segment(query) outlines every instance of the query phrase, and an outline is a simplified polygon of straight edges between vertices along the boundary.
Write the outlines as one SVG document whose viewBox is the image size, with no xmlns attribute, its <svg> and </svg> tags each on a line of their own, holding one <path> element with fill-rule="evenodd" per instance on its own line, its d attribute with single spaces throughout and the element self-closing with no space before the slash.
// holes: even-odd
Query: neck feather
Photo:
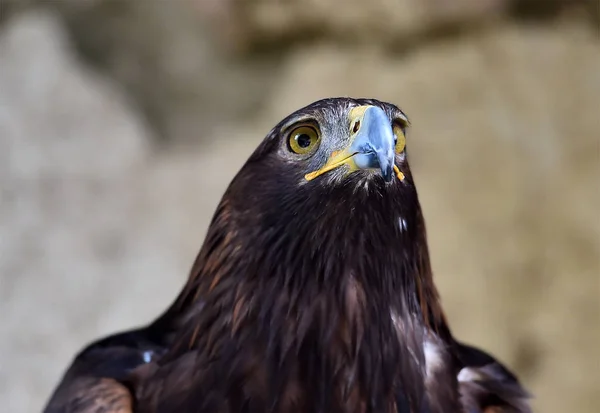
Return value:
<svg viewBox="0 0 600 413">
<path fill-rule="evenodd" d="M 240 360 L 233 375 L 244 381 L 250 376 L 276 395 L 293 393 L 293 381 L 303 388 L 312 385 L 321 398 L 318 405 L 326 408 L 367 395 L 377 395 L 373 403 L 389 401 L 395 388 L 402 386 L 407 403 L 415 405 L 422 399 L 425 373 L 423 347 L 425 336 L 431 332 L 448 334 L 431 273 L 424 222 L 415 191 L 393 191 L 384 197 L 374 188 L 363 193 L 320 194 L 329 202 L 320 202 L 318 198 L 283 197 L 280 209 L 268 208 L 245 210 L 241 202 L 227 194 L 219 206 L 185 288 L 176 302 L 162 319 L 177 325 L 179 351 L 197 350 L 209 358 L 218 355 L 224 360 L 223 369 L 231 369 L 231 360 Z M 265 371 L 257 374 L 258 365 L 267 366 Z M 277 377 L 280 383 L 270 382 L 269 378 Z M 387 410 L 389 406 L 371 406 Z"/>
</svg>

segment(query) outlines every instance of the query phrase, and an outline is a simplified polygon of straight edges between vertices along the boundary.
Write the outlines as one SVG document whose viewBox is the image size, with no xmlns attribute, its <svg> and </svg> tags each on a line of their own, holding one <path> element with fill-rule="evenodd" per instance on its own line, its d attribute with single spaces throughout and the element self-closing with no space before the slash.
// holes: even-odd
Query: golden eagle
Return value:
<svg viewBox="0 0 600 413">
<path fill-rule="evenodd" d="M 151 325 L 96 341 L 78 354 L 48 403 L 45 412 L 165 412 L 250 413 L 259 412 L 352 413 L 529 412 L 528 395 L 515 376 L 492 356 L 454 340 L 442 310 L 432 277 L 424 220 L 407 160 L 405 135 L 409 122 L 405 114 L 395 105 L 372 99 L 333 98 L 317 101 L 293 113 L 273 128 L 232 181 L 217 208 L 186 285 L 171 307 Z"/>
</svg>

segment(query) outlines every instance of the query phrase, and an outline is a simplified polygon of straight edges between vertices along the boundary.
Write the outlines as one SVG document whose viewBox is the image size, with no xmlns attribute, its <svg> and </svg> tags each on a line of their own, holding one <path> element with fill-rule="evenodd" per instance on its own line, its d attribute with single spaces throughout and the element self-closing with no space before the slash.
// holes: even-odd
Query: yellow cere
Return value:
<svg viewBox="0 0 600 413">
<path fill-rule="evenodd" d="M 363 117 L 366 110 L 372 106 L 366 105 L 362 106 L 360 106 L 352 108 L 349 113 L 348 117 L 350 122 L 351 129 L 356 121 L 360 121 Z"/>
<path fill-rule="evenodd" d="M 348 165 L 352 171 L 357 169 L 352 158 L 354 154 L 350 154 L 345 150 L 340 151 L 334 151 L 324 166 L 320 169 L 312 172 L 305 175 L 305 179 L 309 181 L 344 164 Z M 354 135 L 360 127 L 360 122 L 365 112 L 370 106 L 365 105 L 352 108 L 348 114 L 350 131 L 351 135 Z M 405 144 L 405 138 L 404 134 L 399 126 L 394 126 L 393 130 L 397 140 L 395 150 L 398 155 L 404 150 Z M 297 139 L 298 132 L 294 131 L 290 136 L 290 147 L 296 152 L 294 139 Z M 405 177 L 398 167 L 394 164 L 394 171 L 397 177 L 400 181 L 404 181 Z"/>
</svg>

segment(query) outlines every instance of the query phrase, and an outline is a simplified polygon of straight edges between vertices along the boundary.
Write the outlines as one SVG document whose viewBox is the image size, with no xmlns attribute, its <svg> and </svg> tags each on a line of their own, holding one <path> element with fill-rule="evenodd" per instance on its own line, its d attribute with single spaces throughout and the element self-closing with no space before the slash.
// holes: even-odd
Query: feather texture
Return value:
<svg viewBox="0 0 600 413">
<path fill-rule="evenodd" d="M 361 105 L 376 105 L 385 111 L 391 123 L 406 120 L 406 115 L 396 106 L 370 99 L 337 98 L 315 102 L 284 119 L 267 136 L 233 180 L 216 209 L 204 243 L 193 266 L 187 283 L 171 307 L 149 327 L 119 336 L 103 346 L 93 345 L 66 375 L 53 400 L 70 400 L 82 378 L 111 379 L 131 398 L 130 409 L 139 412 L 288 412 L 393 413 L 486 412 L 488 408 L 527 413 L 526 394 L 514 376 L 494 359 L 454 340 L 441 308 L 431 272 L 425 224 L 405 152 L 399 153 L 396 162 L 406 179 L 388 183 L 378 174 L 358 172 L 348 175 L 337 169 L 308 183 L 303 177 L 324 164 L 328 155 L 348 143 L 349 109 Z M 298 122 L 316 124 L 321 134 L 321 146 L 312 156 L 296 157 L 286 151 L 287 129 Z M 60 410 L 51 402 L 46 412 L 95 410 Z M 91 363 L 93 351 L 104 369 Z"/>
</svg>

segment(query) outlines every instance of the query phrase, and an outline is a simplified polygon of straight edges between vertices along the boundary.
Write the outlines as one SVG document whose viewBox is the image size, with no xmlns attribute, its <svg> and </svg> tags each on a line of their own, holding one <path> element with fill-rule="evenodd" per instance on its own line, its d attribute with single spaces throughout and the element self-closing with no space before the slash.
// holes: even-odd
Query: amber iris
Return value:
<svg viewBox="0 0 600 413">
<path fill-rule="evenodd" d="M 320 137 L 318 131 L 314 127 L 310 126 L 301 126 L 296 128 L 290 133 L 289 138 L 289 144 L 290 150 L 297 154 L 306 154 L 312 152 L 318 145 L 320 141 Z"/>
<path fill-rule="evenodd" d="M 394 125 L 393 127 L 393 131 L 395 136 L 396 141 L 395 146 L 395 151 L 398 155 L 399 154 L 403 152 L 405 148 L 406 140 L 405 135 L 402 128 L 398 125 Z"/>
</svg>

